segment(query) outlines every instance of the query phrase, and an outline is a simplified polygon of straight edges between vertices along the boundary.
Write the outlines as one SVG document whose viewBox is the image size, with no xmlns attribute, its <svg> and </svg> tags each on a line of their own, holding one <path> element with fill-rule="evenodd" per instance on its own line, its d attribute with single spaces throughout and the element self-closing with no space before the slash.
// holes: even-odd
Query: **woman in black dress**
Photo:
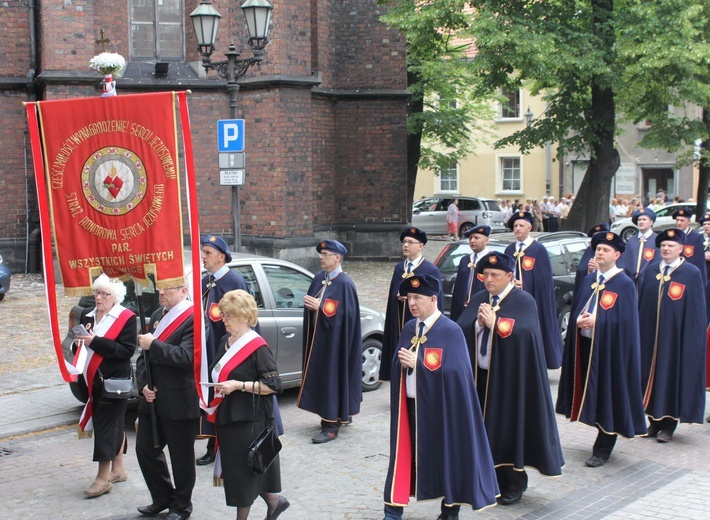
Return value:
<svg viewBox="0 0 710 520">
<path fill-rule="evenodd" d="M 237 507 L 237 520 L 246 520 L 256 496 L 261 496 L 267 504 L 267 520 L 275 520 L 289 505 L 288 500 L 278 494 L 281 490 L 280 473 L 280 463 L 278 455 L 264 474 L 257 474 L 247 464 L 247 454 L 251 443 L 267 425 L 274 426 L 273 403 L 272 394 L 281 392 L 281 384 L 275 360 L 264 339 L 251 329 L 257 324 L 258 310 L 254 298 L 243 289 L 227 292 L 220 301 L 219 308 L 228 334 L 222 339 L 214 362 L 210 367 L 211 382 L 219 383 L 215 388 L 216 394 L 222 398 L 216 412 L 217 439 L 227 506 Z"/>
<path fill-rule="evenodd" d="M 88 335 L 78 335 L 74 343 L 79 347 L 86 349 L 87 359 L 82 381 L 86 383 L 89 400 L 80 420 L 80 436 L 89 436 L 93 426 L 94 447 L 93 461 L 98 462 L 98 471 L 94 482 L 83 492 L 87 497 L 94 498 L 110 491 L 114 482 L 123 482 L 128 478 L 122 462 L 126 447 L 124 427 L 128 399 L 108 399 L 103 393 L 102 378 L 128 378 L 131 374 L 131 359 L 137 344 L 137 321 L 134 313 L 121 305 L 126 293 L 126 288 L 120 280 L 111 280 L 103 273 L 93 283 L 93 292 L 96 304 L 95 308 L 83 310 L 80 322 L 88 330 Z"/>
</svg>

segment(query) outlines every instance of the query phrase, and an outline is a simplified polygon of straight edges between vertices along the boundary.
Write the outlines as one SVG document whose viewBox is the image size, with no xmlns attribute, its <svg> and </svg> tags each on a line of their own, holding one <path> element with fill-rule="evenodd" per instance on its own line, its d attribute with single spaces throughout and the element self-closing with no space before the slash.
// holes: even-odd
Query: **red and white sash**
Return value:
<svg viewBox="0 0 710 520">
<path fill-rule="evenodd" d="M 93 410 L 93 393 L 94 379 L 100 365 L 103 360 L 103 356 L 93 351 L 90 347 L 86 347 L 86 362 L 84 366 L 83 373 L 88 389 L 88 398 L 81 415 L 78 427 L 80 438 L 90 437 L 93 430 L 93 424 L 92 420 Z M 111 340 L 115 340 L 122 330 L 129 318 L 136 315 L 128 309 L 121 307 L 121 312 L 102 335 L 101 326 L 93 329 L 97 336 L 103 337 Z"/>
<path fill-rule="evenodd" d="M 193 315 L 194 305 L 192 301 L 185 299 L 170 309 L 158 322 L 153 334 L 155 338 L 161 341 L 165 341 L 189 318 Z"/>
</svg>

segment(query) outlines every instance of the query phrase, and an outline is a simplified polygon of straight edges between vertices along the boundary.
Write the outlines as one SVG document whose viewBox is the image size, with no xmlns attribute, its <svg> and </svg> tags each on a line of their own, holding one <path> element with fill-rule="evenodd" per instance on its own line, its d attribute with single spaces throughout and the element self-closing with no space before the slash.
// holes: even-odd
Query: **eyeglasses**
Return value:
<svg viewBox="0 0 710 520">
<path fill-rule="evenodd" d="M 409 246 L 414 245 L 422 243 L 421 242 L 413 240 L 403 240 L 403 242 L 402 243 Z"/>
<path fill-rule="evenodd" d="M 106 298 L 111 296 L 111 293 L 100 291 L 93 291 L 94 298 L 95 297 L 97 297 Z"/>
<path fill-rule="evenodd" d="M 161 291 L 165 292 L 168 291 L 179 290 L 185 288 L 185 286 L 176 286 L 178 287 L 163 288 L 158 290 Z"/>
<path fill-rule="evenodd" d="M 325 252 L 321 252 L 316 255 L 319 257 L 321 257 L 326 258 L 330 256 L 335 256 L 338 254 L 334 253 Z"/>
<path fill-rule="evenodd" d="M 223 320 L 226 319 L 231 319 L 236 318 L 236 315 L 228 313 L 220 313 L 220 315 Z"/>
</svg>

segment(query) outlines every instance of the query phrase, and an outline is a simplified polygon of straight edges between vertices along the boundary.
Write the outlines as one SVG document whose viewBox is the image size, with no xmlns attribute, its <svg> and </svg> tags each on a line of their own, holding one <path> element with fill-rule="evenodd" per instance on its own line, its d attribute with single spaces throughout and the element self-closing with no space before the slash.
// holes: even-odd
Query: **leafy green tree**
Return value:
<svg viewBox="0 0 710 520">
<path fill-rule="evenodd" d="M 489 102 L 485 97 L 475 96 L 470 86 L 474 80 L 470 66 L 470 58 L 474 50 L 471 39 L 463 39 L 458 35 L 467 34 L 471 16 L 464 11 L 466 0 L 434 0 L 423 2 L 416 0 L 377 0 L 380 5 L 387 5 L 389 11 L 381 18 L 389 25 L 397 29 L 405 35 L 407 42 L 408 87 L 411 93 L 407 122 L 408 134 L 408 202 L 412 201 L 418 168 L 431 169 L 437 174 L 471 154 L 476 144 L 487 140 L 491 135 L 490 128 L 493 112 Z"/>
<path fill-rule="evenodd" d="M 699 167 L 696 214 L 707 213 L 706 205 L 710 175 L 710 41 L 710 5 L 707 1 L 689 0 L 661 0 L 631 3 L 626 25 L 626 33 L 629 43 L 622 52 L 622 58 L 625 63 L 624 82 L 634 87 L 625 90 L 622 97 L 626 115 L 635 123 L 648 118 L 652 124 L 639 145 L 650 148 L 662 148 L 672 152 L 679 152 L 680 163 L 697 162 Z M 701 108 L 701 118 L 697 116 L 689 102 Z M 701 146 L 696 150 L 697 139 L 701 139 Z"/>
<path fill-rule="evenodd" d="M 524 87 L 547 101 L 547 110 L 526 128 L 496 142 L 497 147 L 517 145 L 523 154 L 548 142 L 557 142 L 559 153 L 575 151 L 589 154 L 590 162 L 566 225 L 570 228 L 586 230 L 595 223 L 607 220 L 612 179 L 621 161 L 615 146 L 615 136 L 624 113 L 633 118 L 654 117 L 654 127 L 668 128 L 670 138 L 682 127 L 669 125 L 649 107 L 660 106 L 677 85 L 664 84 L 667 70 L 652 51 L 637 54 L 639 43 L 651 40 L 660 47 L 668 40 L 665 34 L 679 16 L 702 18 L 704 23 L 684 32 L 674 26 L 672 47 L 677 53 L 691 46 L 702 47 L 707 33 L 707 8 L 698 0 L 687 2 L 676 0 L 482 0 L 380 0 L 392 9 L 384 20 L 403 32 L 408 41 L 410 85 L 414 93 L 410 130 L 429 134 L 426 124 L 417 124 L 415 99 L 425 99 L 429 86 L 426 80 L 430 60 L 455 59 L 461 55 L 440 53 L 446 42 L 473 42 L 475 59 L 460 60 L 458 74 L 473 91 L 473 100 L 489 98 L 504 88 L 510 90 Z M 701 125 L 687 119 L 681 122 L 687 126 L 680 146 L 687 146 L 692 135 L 700 136 Z M 708 70 L 707 53 L 701 49 L 686 67 Z M 633 93 L 644 82 L 654 86 L 645 93 L 649 103 L 634 105 L 638 100 Z M 682 94 L 683 101 L 698 102 L 702 97 Z M 648 145 L 658 146 L 654 132 L 649 132 Z M 699 71 L 691 82 L 703 83 Z M 633 81 L 627 70 L 635 66 Z M 664 52 L 672 62 L 673 52 Z M 664 2 L 674 6 L 662 10 Z M 420 161 L 415 153 L 409 160 Z"/>
</svg>

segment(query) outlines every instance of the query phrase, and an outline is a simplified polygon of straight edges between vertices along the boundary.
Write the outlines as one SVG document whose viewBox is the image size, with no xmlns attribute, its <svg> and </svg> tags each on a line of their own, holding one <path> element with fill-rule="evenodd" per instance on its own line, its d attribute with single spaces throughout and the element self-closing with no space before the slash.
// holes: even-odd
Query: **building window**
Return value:
<svg viewBox="0 0 710 520">
<path fill-rule="evenodd" d="M 509 193 L 514 192 L 522 192 L 522 182 L 521 159 L 518 155 L 515 157 L 500 157 L 499 160 L 500 183 L 501 191 Z"/>
<path fill-rule="evenodd" d="M 450 192 L 458 193 L 458 164 L 453 164 L 448 168 L 442 169 L 439 176 L 437 177 L 439 186 L 437 192 L 441 193 Z"/>
<path fill-rule="evenodd" d="M 130 59 L 136 60 L 182 61 L 184 57 L 184 9 L 183 0 L 130 0 L 131 40 Z"/>
<path fill-rule="evenodd" d="M 500 119 L 514 119 L 519 120 L 522 118 L 521 105 L 521 90 L 515 90 L 511 91 L 504 88 L 500 91 L 503 98 L 504 98 L 499 105 L 499 115 Z"/>
</svg>

